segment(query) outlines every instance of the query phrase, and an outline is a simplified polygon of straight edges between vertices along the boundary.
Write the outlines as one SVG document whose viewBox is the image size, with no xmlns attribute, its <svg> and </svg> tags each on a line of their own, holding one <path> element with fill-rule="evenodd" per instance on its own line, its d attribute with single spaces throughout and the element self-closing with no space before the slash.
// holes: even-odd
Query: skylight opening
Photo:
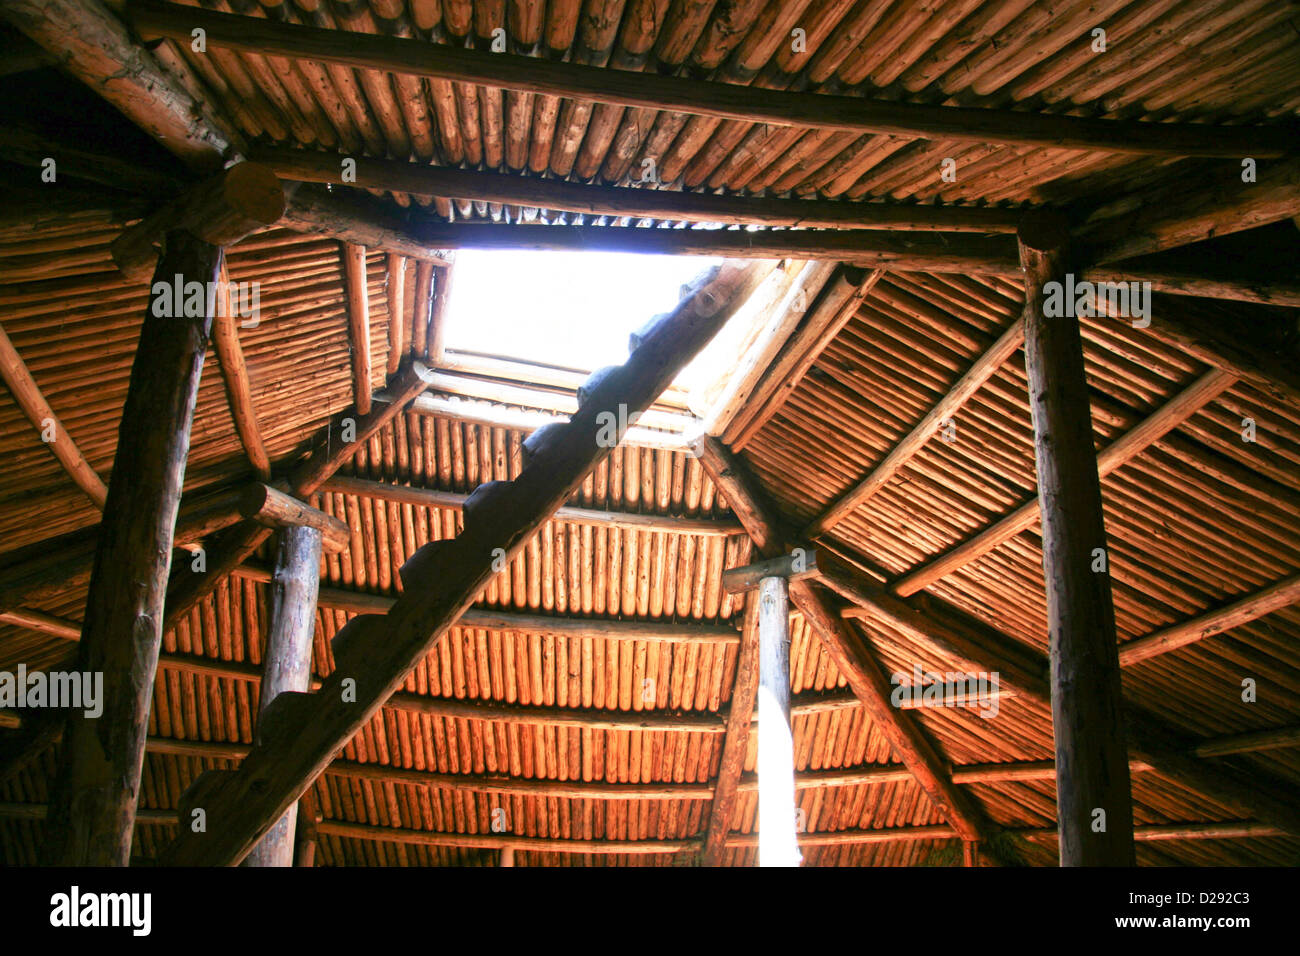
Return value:
<svg viewBox="0 0 1300 956">
<path fill-rule="evenodd" d="M 693 256 L 671 256 L 602 252 L 463 250 L 457 254 L 448 311 L 445 345 L 449 349 L 586 372 L 627 360 L 629 336 L 654 315 L 672 310 L 681 299 L 681 287 L 722 259 Z"/>
</svg>

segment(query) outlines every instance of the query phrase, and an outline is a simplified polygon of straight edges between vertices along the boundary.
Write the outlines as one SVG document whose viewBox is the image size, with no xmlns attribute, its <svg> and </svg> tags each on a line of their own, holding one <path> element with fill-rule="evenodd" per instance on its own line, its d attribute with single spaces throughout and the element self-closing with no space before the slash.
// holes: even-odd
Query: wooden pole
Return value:
<svg viewBox="0 0 1300 956">
<path fill-rule="evenodd" d="M 322 548 L 321 532 L 313 527 L 289 526 L 280 531 L 276 564 L 271 587 L 271 619 L 266 643 L 265 664 L 259 703 L 259 722 L 273 698 L 284 692 L 307 692 L 311 684 L 311 663 Z M 297 804 L 288 808 L 244 860 L 246 866 L 289 866 L 293 865 Z"/>
<path fill-rule="evenodd" d="M 371 381 L 372 373 L 369 302 L 368 295 L 366 249 L 358 244 L 345 243 L 342 248 L 345 284 L 347 292 L 354 392 L 354 405 L 359 415 L 366 415 L 370 410 L 372 392 Z"/>
<path fill-rule="evenodd" d="M 793 738 L 790 719 L 789 634 L 789 606 L 788 585 L 784 578 L 775 575 L 762 578 L 758 590 L 759 609 L 760 677 L 758 693 L 758 740 L 757 754 L 759 842 L 759 865 L 763 867 L 798 866 L 801 857 L 798 849 L 795 806 Z"/>
<path fill-rule="evenodd" d="M 1051 697 L 1056 754 L 1058 815 L 1061 866 L 1134 866 L 1130 784 L 1116 630 L 1108 570 L 1102 502 L 1079 323 L 1068 306 L 1062 315 L 1047 314 L 1048 284 L 1066 282 L 1068 233 L 1064 222 L 1055 216 L 1030 214 L 1018 232 L 1026 279 L 1025 350 L 1034 431 L 1051 649 Z"/>
<path fill-rule="evenodd" d="M 107 491 L 103 481 L 84 456 L 48 403 L 4 329 L 0 326 L 0 373 L 18 405 L 38 432 L 53 431 L 53 440 L 46 442 L 47 446 L 63 466 L 69 476 L 100 510 L 104 507 Z"/>
<path fill-rule="evenodd" d="M 168 234 L 155 276 L 156 289 L 145 315 L 122 416 L 115 459 L 90 585 L 78 669 L 102 677 L 102 714 L 92 719 L 79 709 L 69 715 L 61 764 L 53 789 L 44 858 L 47 864 L 81 866 L 127 865 L 129 858 L 155 672 L 161 643 L 164 599 L 198 386 L 213 315 L 221 250 L 182 232 Z M 202 284 L 203 297 L 174 315 L 182 295 L 173 293 L 176 276 Z"/>
</svg>

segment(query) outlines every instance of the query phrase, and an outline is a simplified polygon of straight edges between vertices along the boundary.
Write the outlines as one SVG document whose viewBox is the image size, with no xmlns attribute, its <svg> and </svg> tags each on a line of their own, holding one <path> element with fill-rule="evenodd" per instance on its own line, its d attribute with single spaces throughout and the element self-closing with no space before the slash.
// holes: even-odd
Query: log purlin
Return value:
<svg viewBox="0 0 1300 956">
<path fill-rule="evenodd" d="M 433 46 L 418 40 L 347 33 L 141 0 L 128 7 L 128 19 L 141 36 L 189 41 L 193 28 L 205 29 L 209 45 L 249 53 L 322 61 L 360 69 L 446 80 L 529 93 L 540 93 L 616 105 L 676 111 L 721 119 L 857 133 L 882 133 L 913 137 L 1172 156 L 1269 157 L 1284 155 L 1293 145 L 1286 128 L 1214 126 L 1105 120 L 980 108 L 937 107 L 893 101 L 885 102 L 825 94 L 794 93 L 677 77 L 638 73 L 497 53 Z"/>
</svg>

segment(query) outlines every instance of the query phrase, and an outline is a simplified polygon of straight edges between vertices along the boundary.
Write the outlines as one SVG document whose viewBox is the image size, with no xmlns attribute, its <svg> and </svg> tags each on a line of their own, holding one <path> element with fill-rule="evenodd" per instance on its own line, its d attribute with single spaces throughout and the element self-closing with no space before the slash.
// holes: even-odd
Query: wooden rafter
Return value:
<svg viewBox="0 0 1300 956">
<path fill-rule="evenodd" d="M 88 462 L 51 407 L 4 329 L 0 325 L 0 373 L 18 405 L 72 480 L 101 511 L 104 507 L 108 489 L 103 480 Z M 44 438 L 47 432 L 54 436 L 49 441 Z"/>
<path fill-rule="evenodd" d="M 936 597 L 928 596 L 923 608 L 890 592 L 887 588 L 844 564 L 829 561 L 819 564 L 822 582 L 920 645 L 978 670 L 999 672 L 1002 685 L 1045 707 L 1051 707 L 1047 657 Z M 1229 767 L 1219 768 L 1196 762 L 1195 743 L 1166 726 L 1163 722 L 1131 704 L 1124 708 L 1130 756 L 1140 759 L 1161 774 L 1223 803 L 1245 816 L 1251 816 L 1300 836 L 1300 815 L 1276 783 L 1257 774 L 1249 781 L 1239 778 Z"/>
<path fill-rule="evenodd" d="M 721 440 L 738 451 L 782 408 L 825 349 L 851 319 L 885 272 L 879 269 L 868 272 L 852 267 L 840 267 L 827 281 L 805 318 L 776 359 L 765 371 L 746 403 L 722 432 Z"/>
<path fill-rule="evenodd" d="M 342 247 L 342 259 L 351 349 L 354 401 L 354 406 L 358 414 L 365 415 L 370 411 L 372 390 L 370 382 L 372 377 L 371 342 L 370 328 L 371 322 L 368 287 L 366 247 L 346 242 Z"/>
<path fill-rule="evenodd" d="M 1080 238 L 1087 248 L 1081 253 L 1088 262 L 1105 263 L 1153 253 L 1291 218 L 1300 213 L 1300 159 L 1292 157 L 1274 161 L 1261 161 L 1257 179 L 1244 182 L 1241 167 L 1235 164 L 1223 170 L 1222 179 L 1203 188 L 1187 189 L 1179 183 L 1171 196 L 1169 189 L 1124 199 L 1124 207 L 1133 212 L 1084 224 Z M 1239 158 L 1253 156 L 1249 153 L 1242 153 Z"/>
<path fill-rule="evenodd" d="M 991 208 L 825 200 L 780 199 L 594 185 L 447 168 L 390 160 L 357 158 L 354 180 L 349 166 L 348 185 L 430 196 L 449 196 L 467 200 L 519 204 L 597 216 L 648 218 L 675 221 L 812 228 L 840 228 L 1014 233 L 1016 211 Z M 288 180 L 336 184 L 344 183 L 339 156 L 320 152 L 274 148 L 257 150 L 256 158 Z"/>
<path fill-rule="evenodd" d="M 515 481 L 481 486 L 477 499 L 466 504 L 465 530 L 455 539 L 427 544 L 401 570 L 406 589 L 387 615 L 355 618 L 335 640 L 336 670 L 315 694 L 280 697 L 261 739 L 237 772 L 200 781 L 198 794 L 210 814 L 226 822 L 204 834 L 182 832 L 163 857 L 170 863 L 236 863 L 328 764 L 337 750 L 380 708 L 434 643 L 452 626 L 490 579 L 499 556 L 509 559 L 567 498 L 608 449 L 596 441 L 600 416 L 619 406 L 635 412 L 647 408 L 753 290 L 755 270 L 725 264 L 652 329 L 624 365 L 602 377 L 568 426 L 555 430 Z"/>
<path fill-rule="evenodd" d="M 1235 384 L 1237 378 L 1230 373 L 1216 369 L 1202 375 L 1149 416 L 1099 453 L 1097 459 L 1098 473 L 1104 477 L 1139 455 L 1154 442 L 1174 429 Z M 970 563 L 1031 526 L 1040 518 L 1039 501 L 1035 498 L 1026 501 L 1014 510 L 932 560 L 900 577 L 892 586 L 894 591 L 903 596 L 914 594 L 950 573 Z"/>
<path fill-rule="evenodd" d="M 229 409 L 242 445 L 256 475 L 264 480 L 271 476 L 271 464 L 263 439 L 254 404 L 248 370 L 239 340 L 238 321 L 231 308 L 228 271 L 223 260 L 218 293 L 222 299 L 213 323 L 212 337 L 224 381 Z"/>
<path fill-rule="evenodd" d="M 713 537 L 744 533 L 741 525 L 733 519 L 708 517 L 679 517 L 618 510 L 606 510 L 566 505 L 556 511 L 553 519 L 597 526 L 681 534 L 696 534 Z M 335 476 L 323 483 L 319 491 L 359 495 L 423 507 L 461 510 L 469 496 L 461 493 L 413 487 L 345 476 Z"/>
<path fill-rule="evenodd" d="M 1023 324 L 1018 317 L 1012 323 L 952 387 L 868 475 L 814 519 L 803 532 L 806 537 L 815 537 L 825 532 L 880 491 L 915 455 L 919 453 L 947 419 L 954 415 L 1003 365 L 1022 346 L 1024 339 Z"/>
<path fill-rule="evenodd" d="M 152 2 L 135 2 L 128 7 L 127 18 L 140 35 L 189 41 L 193 28 L 205 29 L 209 45 L 248 53 L 314 60 L 368 70 L 446 80 L 529 93 L 540 93 L 622 106 L 676 111 L 714 118 L 858 133 L 883 133 L 904 136 L 1159 155 L 1229 157 L 1282 155 L 1293 146 L 1289 130 L 1279 128 L 1231 127 L 1105 120 L 994 109 L 947 107 L 749 88 L 707 81 L 614 70 L 507 54 L 465 50 L 408 39 L 334 31 Z"/>
</svg>

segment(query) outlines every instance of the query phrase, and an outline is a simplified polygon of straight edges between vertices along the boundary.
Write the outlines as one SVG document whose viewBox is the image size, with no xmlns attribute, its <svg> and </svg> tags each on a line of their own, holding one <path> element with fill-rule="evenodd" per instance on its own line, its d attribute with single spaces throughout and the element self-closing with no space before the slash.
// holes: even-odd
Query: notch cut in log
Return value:
<svg viewBox="0 0 1300 956">
<path fill-rule="evenodd" d="M 1135 864 L 1129 770 L 1115 620 L 1108 568 L 1096 569 L 1097 555 L 1107 555 L 1100 483 L 1079 321 L 1074 315 L 1049 315 L 1046 306 L 1050 283 L 1065 284 L 1069 233 L 1063 220 L 1044 214 L 1029 214 L 1019 232 L 1026 287 L 1024 351 L 1034 432 L 1051 654 L 1051 699 L 1057 770 L 1057 804 L 1061 866 L 1131 866 Z"/>
<path fill-rule="evenodd" d="M 241 494 L 240 509 L 243 518 L 254 520 L 269 527 L 289 528 L 294 527 L 306 527 L 314 529 L 321 534 L 323 550 L 327 553 L 338 553 L 348 546 L 351 532 L 346 523 L 271 486 L 258 482 L 249 485 Z"/>
<path fill-rule="evenodd" d="M 219 247 L 231 245 L 250 233 L 276 223 L 285 212 L 286 200 L 280 181 L 268 167 L 246 162 L 240 163 L 205 181 L 124 231 L 110 246 L 113 260 L 123 274 L 134 279 L 144 279 L 154 267 L 164 235 L 172 230 L 184 230 L 202 240 Z M 173 276 L 161 276 L 164 281 L 171 283 Z"/>
<path fill-rule="evenodd" d="M 168 282 L 176 274 L 210 289 L 202 314 L 171 316 L 169 307 L 155 310 L 153 298 L 146 310 L 119 429 L 116 455 L 90 583 L 77 670 L 102 676 L 102 712 L 92 718 L 79 709 L 69 713 L 59 771 L 53 789 L 43 862 L 54 865 L 87 866 L 127 865 L 129 859 L 156 667 L 161 646 L 164 602 L 194 410 L 212 317 L 221 250 L 184 232 L 169 233 L 155 277 Z"/>
</svg>

